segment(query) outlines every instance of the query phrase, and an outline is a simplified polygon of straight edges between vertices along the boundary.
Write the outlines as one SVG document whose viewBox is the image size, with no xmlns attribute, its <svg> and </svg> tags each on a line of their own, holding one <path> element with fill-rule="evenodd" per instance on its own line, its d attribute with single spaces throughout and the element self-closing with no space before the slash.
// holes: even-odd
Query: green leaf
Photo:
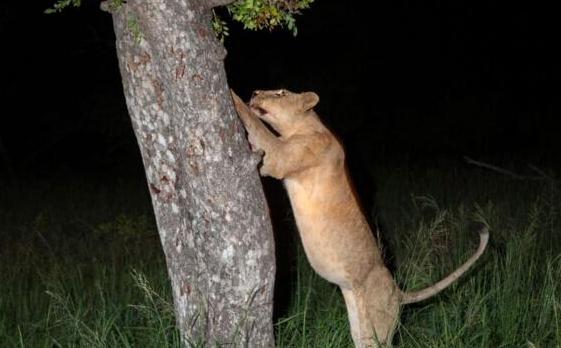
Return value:
<svg viewBox="0 0 561 348">
<path fill-rule="evenodd" d="M 60 0 L 55 3 L 54 4 L 52 8 L 49 8 L 44 11 L 45 14 L 49 14 L 58 13 L 70 6 L 75 7 L 79 7 L 81 4 L 81 0 Z"/>
<path fill-rule="evenodd" d="M 296 36 L 297 32 L 296 21 L 293 15 L 300 14 L 300 10 L 309 8 L 313 0 L 238 0 L 227 6 L 228 11 L 234 20 L 242 23 L 245 29 L 253 30 L 262 29 L 272 30 L 278 27 L 285 27 Z"/>
</svg>

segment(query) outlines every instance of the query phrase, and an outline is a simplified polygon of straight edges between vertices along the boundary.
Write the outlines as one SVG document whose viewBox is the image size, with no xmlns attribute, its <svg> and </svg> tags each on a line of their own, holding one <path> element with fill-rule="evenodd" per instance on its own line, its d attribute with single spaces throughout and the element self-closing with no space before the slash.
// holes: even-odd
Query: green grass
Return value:
<svg viewBox="0 0 561 348">
<path fill-rule="evenodd" d="M 398 282 L 406 289 L 421 288 L 447 274 L 470 255 L 479 241 L 473 222 L 483 222 L 491 228 L 491 239 L 486 253 L 465 277 L 437 296 L 424 302 L 404 307 L 394 344 L 404 347 L 561 347 L 561 197 L 559 184 L 552 181 L 518 181 L 476 169 L 448 170 L 444 168 L 394 168 L 376 168 L 378 213 L 375 218 L 387 241 L 384 250 L 393 256 Z M 179 335 L 175 329 L 165 265 L 143 185 L 121 184 L 103 188 L 80 184 L 62 184 L 46 190 L 41 185 L 8 193 L 0 198 L 0 241 L 0 347 L 179 347 Z M 344 304 L 338 289 L 315 275 L 299 249 L 292 275 L 290 300 L 276 324 L 277 347 L 352 347 Z"/>
</svg>

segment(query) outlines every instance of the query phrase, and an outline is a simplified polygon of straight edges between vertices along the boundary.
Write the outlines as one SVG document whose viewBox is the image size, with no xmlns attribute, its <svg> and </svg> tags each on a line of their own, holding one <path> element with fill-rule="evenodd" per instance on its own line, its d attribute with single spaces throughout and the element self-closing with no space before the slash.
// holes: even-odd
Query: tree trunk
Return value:
<svg viewBox="0 0 561 348">
<path fill-rule="evenodd" d="M 224 68 L 225 49 L 216 39 L 211 28 L 211 9 L 204 1 L 188 0 L 130 0 L 112 13 L 117 41 L 117 51 L 127 104 L 143 160 L 156 219 L 171 282 L 178 326 L 185 344 L 190 345 L 272 347 L 274 343 L 272 325 L 272 301 L 275 267 L 272 229 L 262 188 L 241 125 L 233 108 Z"/>
</svg>

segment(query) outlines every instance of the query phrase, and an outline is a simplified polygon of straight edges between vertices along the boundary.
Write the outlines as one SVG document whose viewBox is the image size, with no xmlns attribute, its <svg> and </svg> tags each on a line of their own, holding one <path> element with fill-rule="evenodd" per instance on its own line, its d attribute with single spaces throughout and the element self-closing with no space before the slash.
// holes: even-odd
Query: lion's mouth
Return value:
<svg viewBox="0 0 561 348">
<path fill-rule="evenodd" d="M 258 106 L 252 105 L 251 106 L 252 111 L 256 113 L 259 117 L 260 116 L 264 115 L 268 113 L 265 109 Z"/>
</svg>

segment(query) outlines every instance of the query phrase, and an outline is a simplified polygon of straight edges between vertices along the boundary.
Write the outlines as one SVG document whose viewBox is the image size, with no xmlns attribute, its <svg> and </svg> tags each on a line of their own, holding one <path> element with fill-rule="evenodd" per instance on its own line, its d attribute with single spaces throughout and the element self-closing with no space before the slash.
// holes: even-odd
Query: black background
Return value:
<svg viewBox="0 0 561 348">
<path fill-rule="evenodd" d="M 526 161 L 545 166 L 555 165 L 560 151 L 559 128 L 559 21 L 554 10 L 542 4 L 487 1 L 411 1 L 405 0 L 362 2 L 318 0 L 297 19 L 299 34 L 295 38 L 289 31 L 257 32 L 244 31 L 239 24 L 230 23 L 230 34 L 225 43 L 229 53 L 226 62 L 230 85 L 247 99 L 252 89 L 287 88 L 295 91 L 314 90 L 322 98 L 317 109 L 322 118 L 343 140 L 355 167 L 378 161 L 400 158 L 422 162 L 444 157 L 461 159 L 463 155 L 492 160 L 499 158 Z M 117 63 L 110 15 L 99 10 L 97 1 L 86 1 L 82 7 L 54 15 L 42 14 L 51 1 L 24 2 L 12 1 L 1 4 L 0 29 L 3 64 L 1 91 L 2 109 L 0 137 L 3 146 L 2 177 L 7 173 L 6 162 L 17 179 L 98 173 L 105 178 L 125 174 L 142 175 L 140 158 L 125 106 Z"/>
</svg>

